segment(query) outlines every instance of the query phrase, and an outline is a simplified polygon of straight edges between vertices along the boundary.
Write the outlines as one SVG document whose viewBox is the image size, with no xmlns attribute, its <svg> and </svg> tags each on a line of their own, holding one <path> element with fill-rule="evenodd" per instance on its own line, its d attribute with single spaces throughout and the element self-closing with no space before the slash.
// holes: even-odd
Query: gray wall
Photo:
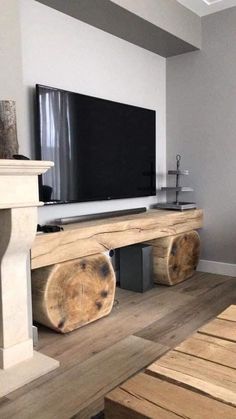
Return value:
<svg viewBox="0 0 236 419">
<path fill-rule="evenodd" d="M 199 207 L 204 208 L 205 218 L 205 226 L 202 232 L 202 259 L 223 262 L 236 263 L 236 7 L 202 18 L 202 50 L 177 57 L 167 59 L 167 167 L 171 168 L 174 164 L 176 152 L 183 155 L 183 168 L 189 168 L 191 172 L 190 176 L 182 181 L 195 187 L 195 195 L 187 194 L 187 199 L 195 198 Z"/>
</svg>

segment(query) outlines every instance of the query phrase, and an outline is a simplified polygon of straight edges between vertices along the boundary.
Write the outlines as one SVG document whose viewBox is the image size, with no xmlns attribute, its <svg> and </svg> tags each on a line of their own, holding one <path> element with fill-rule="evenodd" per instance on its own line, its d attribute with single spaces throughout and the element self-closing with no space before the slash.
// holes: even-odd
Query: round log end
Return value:
<svg viewBox="0 0 236 419">
<path fill-rule="evenodd" d="M 184 233 L 156 240 L 153 244 L 154 270 L 154 282 L 169 285 L 173 285 L 183 281 L 191 277 L 196 269 L 199 261 L 200 249 L 200 239 L 198 233 L 195 231 L 191 231 Z"/>
<path fill-rule="evenodd" d="M 200 251 L 200 239 L 198 233 L 195 231 L 192 231 L 179 235 L 178 235 L 173 239 L 172 244 L 170 251 L 168 265 L 168 272 L 170 283 L 170 285 L 176 284 L 185 280 L 191 277 L 196 269 L 199 261 Z"/>
<path fill-rule="evenodd" d="M 109 259 L 104 254 L 99 254 L 62 263 L 53 266 L 53 267 L 37 269 L 32 274 L 32 288 L 33 312 L 34 320 L 62 333 L 66 333 L 109 314 L 113 306 L 116 281 L 114 271 Z M 41 270 L 41 282 L 40 279 L 40 272 L 36 272 Z"/>
</svg>

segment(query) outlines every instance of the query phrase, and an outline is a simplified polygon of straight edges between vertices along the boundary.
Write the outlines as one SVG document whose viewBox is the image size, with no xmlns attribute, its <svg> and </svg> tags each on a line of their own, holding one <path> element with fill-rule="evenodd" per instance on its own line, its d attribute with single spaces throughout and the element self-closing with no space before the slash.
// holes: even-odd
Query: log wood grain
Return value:
<svg viewBox="0 0 236 419">
<path fill-rule="evenodd" d="M 113 305 L 115 290 L 115 276 L 113 268 L 110 261 L 104 254 L 99 255 L 95 255 L 38 269 L 32 271 L 32 296 L 33 316 L 34 320 L 55 330 L 64 333 L 71 331 L 109 314 Z"/>
<path fill-rule="evenodd" d="M 200 228 L 203 226 L 203 211 L 199 209 L 183 212 L 157 210 L 150 210 L 145 213 L 106 219 L 83 222 L 64 226 L 64 231 L 56 233 L 43 234 L 37 236 L 33 245 L 31 255 L 32 269 L 50 265 L 64 261 L 99 253 L 109 250 L 162 237 L 170 236 Z"/>
<path fill-rule="evenodd" d="M 196 269 L 199 261 L 200 249 L 200 239 L 198 233 L 194 231 L 187 232 L 172 236 L 161 238 L 147 242 L 153 246 L 153 262 L 154 282 L 169 285 L 174 285 L 191 277 Z"/>
</svg>

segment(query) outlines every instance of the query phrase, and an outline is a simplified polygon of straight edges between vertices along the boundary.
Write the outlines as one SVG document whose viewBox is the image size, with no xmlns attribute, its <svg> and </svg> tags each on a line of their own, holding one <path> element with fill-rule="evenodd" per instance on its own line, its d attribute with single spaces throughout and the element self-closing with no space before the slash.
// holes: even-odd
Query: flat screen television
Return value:
<svg viewBox="0 0 236 419">
<path fill-rule="evenodd" d="M 37 118 L 36 153 L 37 159 L 54 161 L 55 167 L 42 176 L 40 183 L 40 199 L 49 204 L 68 203 L 150 196 L 156 194 L 156 154 L 155 111 L 80 94 L 40 85 L 36 85 Z"/>
</svg>

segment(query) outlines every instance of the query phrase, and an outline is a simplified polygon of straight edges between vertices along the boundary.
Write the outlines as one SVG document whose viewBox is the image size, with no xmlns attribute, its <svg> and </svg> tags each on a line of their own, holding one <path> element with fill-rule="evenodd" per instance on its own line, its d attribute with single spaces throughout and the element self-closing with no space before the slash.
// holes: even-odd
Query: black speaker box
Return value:
<svg viewBox="0 0 236 419">
<path fill-rule="evenodd" d="M 153 287 L 153 271 L 152 250 L 152 246 L 144 244 L 137 244 L 120 248 L 120 287 L 124 289 L 131 290 L 137 292 L 144 292 L 149 289 Z"/>
</svg>

